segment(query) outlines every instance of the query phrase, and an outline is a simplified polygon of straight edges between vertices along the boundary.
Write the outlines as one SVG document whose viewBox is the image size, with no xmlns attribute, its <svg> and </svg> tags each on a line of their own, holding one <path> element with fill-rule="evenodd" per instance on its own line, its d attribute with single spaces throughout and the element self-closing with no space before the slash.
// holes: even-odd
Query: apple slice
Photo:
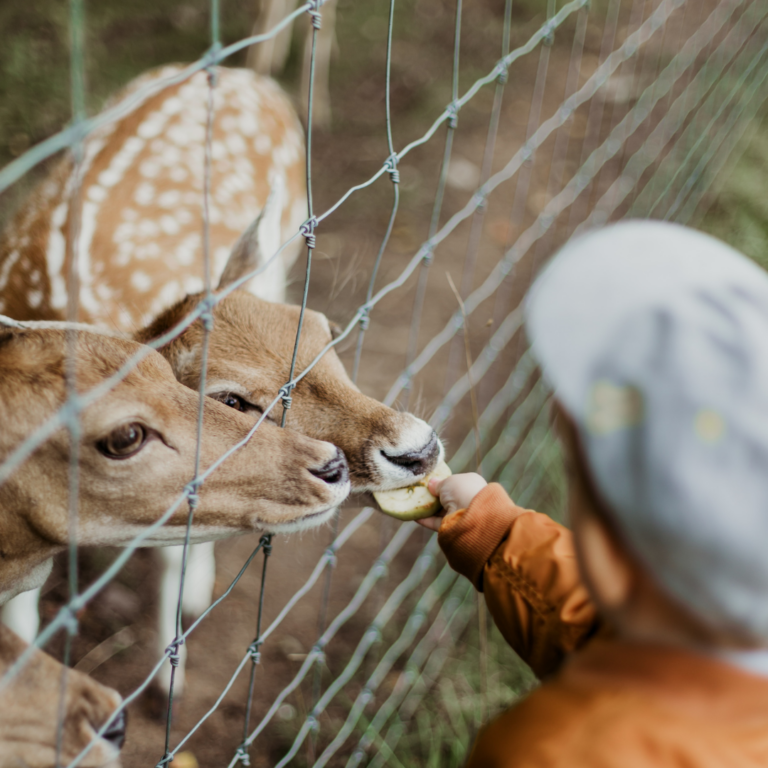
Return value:
<svg viewBox="0 0 768 768">
<path fill-rule="evenodd" d="M 374 492 L 373 495 L 382 512 L 403 521 L 410 521 L 430 517 L 440 510 L 441 506 L 439 499 L 430 493 L 427 486 L 431 478 L 443 479 L 449 477 L 452 473 L 446 462 L 440 462 L 434 471 L 414 485 L 399 489 L 387 491 Z"/>
</svg>

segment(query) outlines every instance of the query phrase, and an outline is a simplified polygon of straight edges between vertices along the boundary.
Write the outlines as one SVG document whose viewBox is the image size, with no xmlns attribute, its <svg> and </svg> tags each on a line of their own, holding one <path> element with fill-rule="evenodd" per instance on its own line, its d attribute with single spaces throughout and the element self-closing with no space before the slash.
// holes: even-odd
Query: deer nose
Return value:
<svg viewBox="0 0 768 768">
<path fill-rule="evenodd" d="M 438 438 L 434 430 L 427 444 L 420 449 L 396 455 L 391 455 L 383 451 L 381 452 L 387 460 L 392 463 L 409 471 L 415 475 L 422 475 L 427 473 L 434 468 L 439 452 L 439 447 Z"/>
<path fill-rule="evenodd" d="M 311 474 L 330 485 L 349 482 L 349 472 L 346 459 L 342 451 L 337 447 L 335 456 L 331 460 L 321 467 L 317 469 L 309 469 Z"/>
<path fill-rule="evenodd" d="M 115 719 L 108 727 L 106 731 L 103 733 L 102 738 L 110 743 L 118 749 L 122 748 L 125 742 L 126 733 L 127 715 L 126 711 L 122 710 Z"/>
</svg>

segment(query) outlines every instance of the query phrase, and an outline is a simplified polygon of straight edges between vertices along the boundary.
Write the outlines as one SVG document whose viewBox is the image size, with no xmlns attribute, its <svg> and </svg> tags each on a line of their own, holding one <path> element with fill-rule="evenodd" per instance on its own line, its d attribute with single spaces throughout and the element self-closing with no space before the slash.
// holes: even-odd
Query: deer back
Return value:
<svg viewBox="0 0 768 768">
<path fill-rule="evenodd" d="M 65 312 L 72 253 L 77 253 L 80 320 L 131 332 L 148 323 L 163 309 L 203 286 L 203 196 L 209 88 L 206 72 L 199 72 L 187 80 L 142 100 L 129 114 L 91 134 L 86 141 L 78 182 L 72 156 L 65 156 L 19 210 L 0 239 L 0 312 L 19 319 L 61 319 Z M 302 129 L 287 97 L 275 82 L 245 69 L 216 69 L 211 157 L 210 239 L 211 275 L 214 286 L 223 271 L 232 246 L 270 201 L 258 231 L 260 254 L 267 260 L 298 228 L 306 214 L 305 160 Z M 282 300 L 286 270 L 299 251 L 298 241 L 247 287 L 257 295 Z M 182 67 L 171 65 L 150 71 L 130 83 L 113 101 L 122 100 L 151 82 L 174 76 Z"/>
</svg>

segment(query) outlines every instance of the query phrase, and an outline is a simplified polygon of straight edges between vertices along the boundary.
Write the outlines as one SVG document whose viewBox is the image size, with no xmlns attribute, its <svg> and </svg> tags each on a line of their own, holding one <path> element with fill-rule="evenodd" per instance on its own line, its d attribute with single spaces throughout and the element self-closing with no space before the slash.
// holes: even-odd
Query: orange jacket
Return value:
<svg viewBox="0 0 768 768">
<path fill-rule="evenodd" d="M 768 679 L 747 673 L 707 655 L 679 649 L 620 641 L 601 631 L 597 614 L 579 577 L 571 533 L 545 515 L 516 507 L 499 484 L 491 484 L 474 499 L 470 507 L 447 517 L 439 530 L 439 542 L 451 565 L 483 592 L 490 612 L 507 641 L 540 677 L 552 676 L 522 702 L 500 716 L 481 732 L 468 761 L 469 768 L 768 768 Z"/>
</svg>

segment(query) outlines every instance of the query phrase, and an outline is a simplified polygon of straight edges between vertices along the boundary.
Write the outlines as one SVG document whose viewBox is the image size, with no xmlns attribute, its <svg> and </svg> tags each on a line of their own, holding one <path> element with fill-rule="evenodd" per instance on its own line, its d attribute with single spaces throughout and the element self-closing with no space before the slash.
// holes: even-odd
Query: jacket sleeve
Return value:
<svg viewBox="0 0 768 768">
<path fill-rule="evenodd" d="M 484 592 L 489 611 L 506 640 L 540 678 L 556 670 L 565 656 L 586 642 L 600 628 L 596 611 L 579 576 L 571 531 L 544 515 L 515 506 L 500 484 L 490 484 L 474 498 L 470 506 L 446 517 L 438 533 L 439 543 L 452 567 L 471 581 L 479 591 Z"/>
</svg>

